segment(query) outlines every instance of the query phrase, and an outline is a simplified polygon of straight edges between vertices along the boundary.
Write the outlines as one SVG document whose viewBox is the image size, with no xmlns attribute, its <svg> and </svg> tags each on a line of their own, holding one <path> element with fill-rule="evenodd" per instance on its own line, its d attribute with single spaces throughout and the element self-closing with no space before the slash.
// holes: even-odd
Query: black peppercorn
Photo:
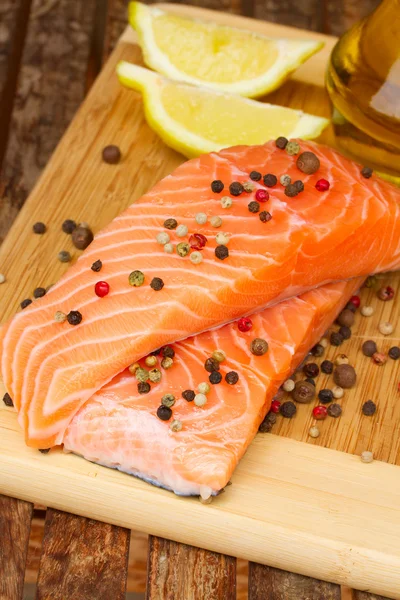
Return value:
<svg viewBox="0 0 400 600">
<path fill-rule="evenodd" d="M 260 204 L 256 201 L 251 201 L 248 205 L 248 210 L 252 213 L 258 213 L 260 209 Z"/>
<path fill-rule="evenodd" d="M 268 211 L 262 211 L 261 213 L 260 211 L 259 217 L 262 223 L 263 222 L 267 222 L 271 220 L 272 216 Z"/>
<path fill-rule="evenodd" d="M 239 378 L 239 376 L 237 372 L 233 371 L 229 372 L 225 375 L 225 380 L 228 384 L 233 385 L 234 385 L 238 382 Z"/>
<path fill-rule="evenodd" d="M 299 193 L 303 191 L 304 191 L 304 183 L 300 180 L 295 180 L 292 185 L 296 188 L 297 192 Z"/>
<path fill-rule="evenodd" d="M 74 245 L 78 249 L 82 250 L 86 249 L 93 240 L 93 233 L 90 229 L 86 227 L 79 226 L 73 230 L 71 238 Z"/>
<path fill-rule="evenodd" d="M 268 350 L 268 343 L 263 339 L 259 338 L 255 338 L 251 343 L 250 347 L 251 353 L 257 356 L 261 356 L 265 354 Z"/>
<path fill-rule="evenodd" d="M 3 397 L 3 401 L 5 405 L 9 407 L 13 407 L 14 406 L 13 401 L 9 394 L 7 393 L 5 393 Z"/>
<path fill-rule="evenodd" d="M 99 272 L 101 270 L 102 266 L 102 261 L 100 260 L 98 260 L 94 262 L 91 267 L 91 270 L 95 272 Z"/>
<path fill-rule="evenodd" d="M 229 191 L 232 196 L 238 196 L 243 193 L 244 189 L 242 184 L 239 182 L 232 182 L 229 187 Z"/>
<path fill-rule="evenodd" d="M 332 417 L 337 418 L 341 416 L 342 412 L 342 408 L 339 404 L 335 403 L 331 404 L 330 404 L 327 410 L 328 415 Z"/>
<path fill-rule="evenodd" d="M 168 421 L 171 417 L 172 416 L 172 412 L 171 408 L 168 407 L 163 405 L 160 405 L 157 410 L 157 417 L 162 420 L 164 421 Z"/>
<path fill-rule="evenodd" d="M 277 138 L 275 142 L 277 148 L 284 150 L 286 147 L 288 143 L 288 139 L 282 136 L 281 136 Z"/>
<path fill-rule="evenodd" d="M 373 170 L 369 167 L 365 167 L 367 166 L 363 167 L 361 171 L 361 175 L 365 178 L 369 179 L 372 175 L 373 174 Z"/>
<path fill-rule="evenodd" d="M 331 374 L 333 371 L 334 365 L 332 364 L 334 363 L 329 360 L 324 360 L 321 364 L 321 371 L 326 374 Z"/>
<path fill-rule="evenodd" d="M 224 187 L 224 185 L 222 181 L 220 180 L 213 180 L 211 184 L 211 190 L 215 193 L 220 193 L 223 191 Z"/>
<path fill-rule="evenodd" d="M 153 290 L 158 291 L 159 291 L 164 287 L 164 283 L 162 279 L 157 277 L 156 277 L 154 278 L 153 278 L 150 284 L 150 286 Z"/>
<path fill-rule="evenodd" d="M 108 145 L 103 149 L 102 154 L 102 158 L 105 163 L 110 164 L 118 164 L 121 158 L 121 152 L 118 146 L 114 145 Z"/>
<path fill-rule="evenodd" d="M 357 310 L 357 308 L 353 302 L 348 302 L 345 307 L 345 309 L 347 309 L 353 312 L 354 314 Z"/>
<path fill-rule="evenodd" d="M 271 431 L 273 426 L 276 422 L 277 418 L 276 414 L 272 412 L 269 412 L 266 416 L 262 422 L 259 427 L 259 432 L 262 433 L 267 433 Z"/>
<path fill-rule="evenodd" d="M 190 402 L 194 400 L 196 394 L 195 393 L 193 390 L 184 390 L 186 391 L 182 392 L 182 396 L 186 401 Z"/>
<path fill-rule="evenodd" d="M 62 230 L 64 233 L 71 234 L 77 226 L 76 222 L 70 219 L 66 219 L 62 224 Z"/>
<path fill-rule="evenodd" d="M 75 326 L 76 325 L 80 324 L 82 320 L 82 314 L 78 311 L 70 311 L 67 316 L 68 323 Z"/>
<path fill-rule="evenodd" d="M 362 351 L 364 355 L 365 356 L 370 357 L 377 352 L 377 346 L 374 340 L 368 340 L 363 343 L 362 347 Z"/>
<path fill-rule="evenodd" d="M 218 384 L 222 381 L 222 377 L 221 373 L 217 372 L 218 371 L 213 371 L 209 376 L 209 380 L 211 384 Z"/>
<path fill-rule="evenodd" d="M 304 365 L 303 370 L 303 371 L 306 376 L 307 377 L 311 377 L 313 378 L 319 375 L 319 368 L 317 364 L 315 363 L 308 363 Z"/>
<path fill-rule="evenodd" d="M 314 379 L 310 377 L 308 377 L 304 380 L 309 383 L 311 383 L 315 388 L 316 384 L 316 383 Z"/>
<path fill-rule="evenodd" d="M 338 332 L 332 332 L 330 336 L 330 341 L 331 345 L 336 346 L 340 346 L 343 342 L 344 341 L 342 335 Z"/>
<path fill-rule="evenodd" d="M 346 308 L 338 315 L 337 322 L 338 324 L 342 326 L 352 327 L 354 323 L 355 318 L 354 313 L 353 311 L 347 308 Z"/>
<path fill-rule="evenodd" d="M 317 344 L 312 348 L 311 353 L 312 355 L 316 357 L 320 357 L 323 356 L 325 350 L 323 346 L 321 344 Z"/>
<path fill-rule="evenodd" d="M 229 255 L 229 251 L 227 246 L 223 245 L 220 245 L 215 248 L 215 255 L 218 259 L 223 260 L 225 260 Z"/>
<path fill-rule="evenodd" d="M 321 389 L 318 394 L 319 399 L 322 404 L 327 404 L 333 401 L 333 394 L 332 390 L 328 389 Z"/>
<path fill-rule="evenodd" d="M 298 157 L 296 162 L 297 168 L 301 171 L 306 174 L 314 174 L 320 167 L 320 162 L 317 156 L 313 152 L 308 151 L 301 153 Z"/>
<path fill-rule="evenodd" d="M 24 309 L 33 302 L 32 301 L 32 300 L 28 298 L 26 299 L 24 299 L 20 304 L 21 308 Z"/>
<path fill-rule="evenodd" d="M 345 389 L 350 388 L 354 386 L 356 382 L 356 373 L 354 367 L 348 364 L 341 364 L 334 369 L 333 378 L 336 385 L 341 387 Z"/>
<path fill-rule="evenodd" d="M 46 454 L 50 452 L 50 448 L 45 448 L 43 449 L 39 449 L 39 452 L 43 454 Z"/>
<path fill-rule="evenodd" d="M 251 180 L 256 181 L 260 181 L 262 177 L 262 174 L 260 172 L 256 171 L 252 171 L 249 176 Z"/>
<path fill-rule="evenodd" d="M 164 227 L 169 230 L 173 230 L 177 228 L 178 224 L 179 223 L 175 220 L 177 219 L 169 218 L 164 221 Z"/>
<path fill-rule="evenodd" d="M 395 346 L 390 348 L 388 354 L 390 358 L 394 360 L 398 360 L 400 357 L 400 348 Z"/>
<path fill-rule="evenodd" d="M 350 327 L 346 326 L 341 326 L 338 333 L 342 336 L 344 340 L 350 339 L 352 334 Z"/>
<path fill-rule="evenodd" d="M 375 414 L 376 410 L 376 404 L 371 400 L 367 400 L 362 407 L 362 413 L 366 416 L 371 416 Z"/>
<path fill-rule="evenodd" d="M 151 387 L 149 383 L 145 382 L 139 382 L 137 385 L 138 393 L 141 394 L 146 394 L 150 392 Z"/>
<path fill-rule="evenodd" d="M 162 356 L 165 357 L 174 358 L 175 354 L 175 352 L 173 348 L 171 346 L 167 345 L 161 349 Z"/>
<path fill-rule="evenodd" d="M 43 297 L 46 293 L 46 289 L 42 287 L 39 287 L 35 289 L 33 293 L 34 298 L 39 298 Z"/>
<path fill-rule="evenodd" d="M 57 256 L 58 260 L 63 263 L 66 263 L 71 261 L 71 255 L 69 251 L 63 250 L 59 252 Z"/>
<path fill-rule="evenodd" d="M 269 173 L 269 174 L 264 175 L 263 180 L 265 186 L 268 187 L 272 187 L 276 185 L 277 183 L 277 177 L 274 175 Z"/>
<path fill-rule="evenodd" d="M 33 225 L 33 232 L 36 234 L 43 234 L 46 232 L 46 228 L 47 229 L 45 224 L 41 222 L 38 222 Z"/>
<path fill-rule="evenodd" d="M 285 187 L 285 191 L 284 192 L 286 196 L 290 197 L 294 197 L 299 194 L 298 193 L 297 187 L 293 184 L 289 184 Z"/>
<path fill-rule="evenodd" d="M 220 363 L 216 360 L 213 358 L 208 358 L 205 362 L 204 366 L 207 372 L 211 373 L 214 371 L 219 371 L 220 369 Z"/>
<path fill-rule="evenodd" d="M 312 401 L 315 397 L 315 386 L 309 382 L 303 381 L 297 381 L 291 394 L 293 399 L 297 402 L 302 403 L 308 403 Z"/>
<path fill-rule="evenodd" d="M 295 404 L 291 401 L 287 401 L 283 403 L 282 403 L 279 410 L 280 410 L 281 415 L 286 418 L 292 418 L 296 413 L 297 409 Z"/>
</svg>

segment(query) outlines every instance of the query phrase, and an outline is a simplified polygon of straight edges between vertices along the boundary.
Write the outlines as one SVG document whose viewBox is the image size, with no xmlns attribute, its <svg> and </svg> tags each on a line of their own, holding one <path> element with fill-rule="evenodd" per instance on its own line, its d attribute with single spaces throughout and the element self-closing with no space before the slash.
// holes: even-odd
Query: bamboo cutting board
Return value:
<svg viewBox="0 0 400 600">
<path fill-rule="evenodd" d="M 0 406 L 0 492 L 9 495 L 206 548 L 400 599 L 400 468 L 393 465 L 400 464 L 400 401 L 397 383 L 400 379 L 398 364 L 391 360 L 383 367 L 376 367 L 358 351 L 363 340 L 373 336 L 383 351 L 400 342 L 400 324 L 389 340 L 378 333 L 377 324 L 384 319 L 396 325 L 400 299 L 385 304 L 376 298 L 374 290 L 362 290 L 362 301 L 375 307 L 375 315 L 368 319 L 357 315 L 352 338 L 335 352 L 345 352 L 358 371 L 358 388 L 347 392 L 342 402 L 343 417 L 320 422 L 321 437 L 314 441 L 306 435 L 312 422 L 310 406 L 300 406 L 294 420 L 279 419 L 274 434 L 258 435 L 235 473 L 232 485 L 210 505 L 203 505 L 195 499 L 182 499 L 118 472 L 102 468 L 74 456 L 55 451 L 45 456 L 25 446 L 13 410 Z M 0 288 L 0 304 L 2 320 L 14 313 L 23 298 L 31 296 L 34 287 L 52 285 L 68 267 L 57 261 L 57 253 L 65 248 L 78 256 L 67 235 L 60 233 L 64 218 L 88 222 L 96 232 L 185 159 L 166 147 L 145 123 L 140 96 L 119 86 L 113 70 L 120 59 L 141 63 L 141 55 L 132 32 L 127 30 L 71 125 L 18 218 L 0 252 L 0 270 L 8 279 Z M 334 38 L 190 7 L 167 5 L 168 10 L 221 21 L 278 36 L 318 38 L 326 41 L 326 48 L 300 68 L 293 78 L 267 100 L 295 107 L 327 117 L 331 111 L 323 85 L 324 71 Z M 123 161 L 115 167 L 101 162 L 103 146 L 114 143 L 122 149 Z M 373 418 L 361 416 L 361 405 L 371 397 L 379 406 Z M 355 454 L 372 449 L 380 462 L 364 465 Z M 49 226 L 45 236 L 32 235 L 32 224 L 40 219 Z M 389 283 L 398 291 L 398 275 L 381 276 L 381 283 Z M 319 387 L 332 385 L 327 375 L 318 377 Z M 332 131 L 326 131 L 320 140 L 333 144 Z M 336 355 L 331 348 L 326 357 Z"/>
</svg>

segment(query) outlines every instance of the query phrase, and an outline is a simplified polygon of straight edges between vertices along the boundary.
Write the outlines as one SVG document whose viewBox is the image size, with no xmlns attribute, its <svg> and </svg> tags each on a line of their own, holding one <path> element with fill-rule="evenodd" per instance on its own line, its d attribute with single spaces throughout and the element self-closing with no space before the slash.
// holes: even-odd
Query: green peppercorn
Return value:
<svg viewBox="0 0 400 600">
<path fill-rule="evenodd" d="M 226 359 L 226 355 L 223 351 L 219 350 L 217 350 L 213 352 L 212 357 L 213 358 L 220 363 L 221 362 L 222 362 Z"/>
<path fill-rule="evenodd" d="M 162 374 L 160 370 L 156 368 L 155 369 L 151 369 L 149 372 L 149 380 L 153 383 L 158 383 L 160 382 L 162 378 Z"/>
<path fill-rule="evenodd" d="M 169 357 L 164 357 L 161 362 L 161 366 L 166 370 L 172 367 L 173 363 L 173 359 Z"/>
<path fill-rule="evenodd" d="M 166 394 L 162 396 L 161 400 L 161 404 L 164 406 L 171 407 L 175 404 L 176 400 L 175 401 L 175 396 L 171 394 Z"/>
<path fill-rule="evenodd" d="M 297 168 L 301 171 L 306 174 L 314 174 L 320 167 L 320 162 L 317 156 L 313 152 L 307 151 L 300 154 L 297 159 L 296 164 Z"/>
<path fill-rule="evenodd" d="M 300 151 L 300 145 L 295 141 L 289 141 L 286 146 L 286 151 L 290 156 L 297 155 Z"/>
<path fill-rule="evenodd" d="M 138 287 L 142 285 L 143 285 L 145 277 L 143 273 L 138 270 L 134 270 L 136 271 L 131 272 L 129 276 L 129 284 L 132 286 Z"/>
<path fill-rule="evenodd" d="M 136 379 L 140 382 L 144 382 L 148 381 L 149 377 L 149 372 L 145 369 L 141 367 L 140 367 L 136 369 L 134 374 L 135 374 Z"/>
<path fill-rule="evenodd" d="M 250 347 L 251 353 L 257 356 L 261 356 L 265 354 L 268 350 L 268 343 L 263 339 L 259 338 L 256 338 L 251 342 Z"/>
<path fill-rule="evenodd" d="M 189 243 L 185 242 L 180 242 L 176 247 L 177 254 L 182 257 L 184 257 L 188 255 L 190 251 L 191 247 L 190 247 Z"/>
<path fill-rule="evenodd" d="M 150 355 L 146 357 L 145 362 L 146 366 L 149 367 L 153 367 L 157 364 L 157 360 L 156 356 L 152 355 Z"/>
</svg>

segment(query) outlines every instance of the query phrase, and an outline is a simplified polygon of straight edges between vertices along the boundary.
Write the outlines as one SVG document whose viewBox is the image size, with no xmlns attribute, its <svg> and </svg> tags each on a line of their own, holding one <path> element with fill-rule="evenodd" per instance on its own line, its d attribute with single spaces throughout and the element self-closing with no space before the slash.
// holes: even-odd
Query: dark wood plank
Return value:
<svg viewBox="0 0 400 600">
<path fill-rule="evenodd" d="M 26 559 L 27 555 L 31 522 L 33 510 L 33 505 L 26 502 L 0 495 L 0 600 L 21 600 L 23 595 L 23 590 Z"/>
<path fill-rule="evenodd" d="M 249 563 L 249 600 L 341 600 L 341 594 L 340 586 L 311 578 L 291 573 L 274 568 L 254 563 Z"/>
<path fill-rule="evenodd" d="M 349 29 L 352 25 L 370 13 L 379 4 L 381 0 L 325 0 L 325 7 L 322 31 L 329 34 L 339 36 Z"/>
<path fill-rule="evenodd" d="M 149 541 L 146 600 L 236 600 L 236 558 L 223 555 L 156 537 L 150 536 Z"/>
<path fill-rule="evenodd" d="M 386 597 L 385 597 L 367 592 L 358 591 L 354 590 L 353 593 L 353 599 L 356 600 L 390 600 Z"/>
<path fill-rule="evenodd" d="M 121 600 L 125 599 L 130 535 L 129 530 L 72 515 L 62 512 L 48 509 L 47 513 L 37 587 L 36 600 L 93 600 L 106 599 Z"/>
<path fill-rule="evenodd" d="M 262 19 L 290 26 L 317 31 L 322 31 L 324 19 L 324 0 L 303 0 L 300 2 L 297 0 L 255 0 L 255 7 L 254 16 L 259 19 Z"/>
<path fill-rule="evenodd" d="M 33 0 L 24 50 L 22 56 L 20 74 L 14 106 L 7 149 L 0 178 L 0 243 L 4 237 L 59 140 L 85 95 L 89 53 L 94 22 L 95 0 L 76 1 L 66 0 L 49 1 Z"/>
</svg>

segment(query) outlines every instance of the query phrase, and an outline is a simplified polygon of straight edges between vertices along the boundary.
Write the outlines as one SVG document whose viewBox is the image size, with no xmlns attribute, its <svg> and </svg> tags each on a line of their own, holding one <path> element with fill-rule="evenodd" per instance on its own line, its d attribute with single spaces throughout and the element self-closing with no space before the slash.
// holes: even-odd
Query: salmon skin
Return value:
<svg viewBox="0 0 400 600">
<path fill-rule="evenodd" d="M 48 293 L 18 314 L 1 329 L 2 380 L 17 409 L 27 445 L 44 448 L 60 443 L 68 425 L 81 406 L 98 390 L 131 363 L 159 347 L 219 326 L 325 283 L 400 267 L 399 191 L 391 185 L 374 177 L 367 180 L 360 175 L 360 167 L 329 148 L 300 141 L 301 150 L 315 152 L 322 165 L 314 175 L 304 175 L 296 166 L 296 158 L 277 148 L 274 141 L 262 146 L 233 148 L 186 162 L 137 201 L 98 235 L 80 258 Z M 263 222 L 248 210 L 248 203 L 255 198 L 257 188 L 265 188 L 263 181 L 255 182 L 255 191 L 234 197 L 231 209 L 222 209 L 220 201 L 233 181 L 246 182 L 252 170 L 279 175 L 286 173 L 294 180 L 302 179 L 306 189 L 295 197 L 289 198 L 280 183 L 268 189 L 270 198 L 263 206 L 273 215 L 269 222 Z M 187 226 L 189 234 L 200 233 L 207 237 L 202 264 L 193 264 L 188 256 L 165 253 L 155 239 L 167 217 Z M 223 260 L 217 259 L 215 235 L 219 230 L 229 234 L 229 256 Z M 79 325 L 55 322 L 55 311 L 79 311 L 83 318 Z M 94 285 L 100 279 L 109 282 L 110 292 L 104 299 L 95 296 Z M 142 271 L 146 279 L 142 287 L 132 287 L 127 280 L 133 270 Z M 330 181 L 330 190 L 322 193 L 314 187 L 319 177 Z M 221 194 L 211 192 L 211 181 L 220 179 L 226 187 Z M 157 292 L 149 285 L 154 277 L 163 279 L 164 287 Z M 224 220 L 221 229 L 211 227 L 210 217 L 218 215 Z M 101 274 L 93 273 L 91 264 L 99 259 L 104 263 Z M 208 216 L 207 224 L 197 225 L 195 217 L 200 211 Z M 187 241 L 189 237 L 179 238 L 174 230 L 169 232 L 173 243 Z"/>
<path fill-rule="evenodd" d="M 174 367 L 165 372 L 160 383 L 154 385 L 147 395 L 138 394 L 136 378 L 127 370 L 120 374 L 91 398 L 74 417 L 68 427 L 63 441 L 65 450 L 79 454 L 91 461 L 129 473 L 181 495 L 200 495 L 206 498 L 224 488 L 270 407 L 271 400 L 279 387 L 303 360 L 309 350 L 321 337 L 362 281 L 358 279 L 348 282 L 330 284 L 278 304 L 252 317 L 253 326 L 250 332 L 242 333 L 234 322 L 217 330 L 206 332 L 173 345 L 175 352 Z M 211 387 L 205 406 L 200 408 L 182 398 L 182 392 L 189 388 L 195 391 L 200 382 L 207 381 L 209 373 L 205 370 L 204 363 L 216 349 L 225 351 L 227 359 L 221 363 L 222 382 Z M 176 401 L 170 421 L 162 421 L 155 415 L 163 394 L 174 394 Z M 269 345 L 269 352 L 263 356 L 254 356 L 249 350 L 249 343 L 255 336 L 265 339 Z M 224 379 L 226 373 L 233 370 L 239 374 L 237 385 L 229 385 Z M 170 424 L 174 418 L 183 423 L 180 431 L 171 431 Z"/>
</svg>

